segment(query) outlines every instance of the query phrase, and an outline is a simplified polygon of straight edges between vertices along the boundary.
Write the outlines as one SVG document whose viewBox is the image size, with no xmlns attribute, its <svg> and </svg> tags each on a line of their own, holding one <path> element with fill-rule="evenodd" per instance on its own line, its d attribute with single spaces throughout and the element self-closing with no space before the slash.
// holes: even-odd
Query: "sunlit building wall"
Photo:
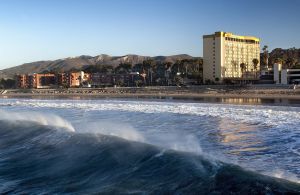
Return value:
<svg viewBox="0 0 300 195">
<path fill-rule="evenodd" d="M 241 36 L 226 32 L 217 32 L 210 35 L 203 35 L 203 82 L 206 83 L 209 81 L 214 82 L 223 81 L 224 79 L 237 80 L 247 80 L 256 79 L 259 77 L 260 63 L 259 65 L 260 53 L 260 39 L 255 37 L 249 36 Z M 253 63 L 253 59 L 257 59 L 259 63 L 255 64 Z"/>
</svg>

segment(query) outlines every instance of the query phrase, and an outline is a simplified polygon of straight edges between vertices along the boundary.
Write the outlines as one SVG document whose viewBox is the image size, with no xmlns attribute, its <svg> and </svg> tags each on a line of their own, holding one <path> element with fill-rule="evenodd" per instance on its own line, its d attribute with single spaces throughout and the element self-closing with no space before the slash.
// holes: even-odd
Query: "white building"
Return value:
<svg viewBox="0 0 300 195">
<path fill-rule="evenodd" d="M 274 82 L 277 84 L 290 84 L 295 82 L 299 82 L 300 80 L 300 69 L 282 69 L 282 65 L 280 64 L 275 63 L 273 66 L 274 68 Z"/>
<path fill-rule="evenodd" d="M 260 60 L 260 42 L 259 38 L 248 36 L 241 36 L 226 32 L 217 32 L 210 35 L 203 35 L 203 82 L 205 83 L 209 80 L 214 82 L 219 80 L 220 81 L 225 79 L 236 80 L 248 80 L 255 79 L 259 78 L 259 73 L 260 67 L 259 60 L 257 64 L 253 64 L 253 59 Z"/>
<path fill-rule="evenodd" d="M 273 72 L 274 78 L 274 83 L 279 84 L 283 83 L 282 82 L 282 64 L 276 63 L 273 65 L 273 69 L 274 73 Z"/>
</svg>

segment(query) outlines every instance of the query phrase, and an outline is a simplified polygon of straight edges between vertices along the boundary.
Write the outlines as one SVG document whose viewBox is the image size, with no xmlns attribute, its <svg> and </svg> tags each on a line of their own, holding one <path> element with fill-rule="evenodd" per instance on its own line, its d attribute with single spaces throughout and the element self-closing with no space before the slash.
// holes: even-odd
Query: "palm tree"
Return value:
<svg viewBox="0 0 300 195">
<path fill-rule="evenodd" d="M 238 70 L 238 63 L 235 61 L 231 61 L 232 66 L 234 70 L 234 74 L 233 77 L 235 77 L 236 73 Z"/>
<path fill-rule="evenodd" d="M 171 69 L 172 65 L 172 63 L 170 62 L 165 62 L 164 64 L 165 68 L 164 66 L 165 73 L 164 77 L 165 75 L 165 78 L 166 84 L 169 85 L 169 81 L 170 75 L 172 71 Z"/>
<path fill-rule="evenodd" d="M 288 58 L 286 61 L 286 63 L 288 67 L 286 68 L 292 68 L 297 64 L 298 60 L 295 58 Z"/>
<path fill-rule="evenodd" d="M 244 62 L 240 64 L 240 66 L 242 73 L 244 72 L 246 68 L 246 64 Z"/>
<path fill-rule="evenodd" d="M 143 66 L 147 71 L 147 75 L 150 80 L 148 80 L 148 84 L 151 85 L 152 85 L 153 78 L 153 74 L 155 70 L 156 72 L 156 62 L 154 60 L 151 59 L 143 61 Z"/>
<path fill-rule="evenodd" d="M 277 58 L 273 61 L 276 63 L 282 64 L 283 63 L 283 59 L 281 58 Z"/>
<path fill-rule="evenodd" d="M 116 72 L 120 74 L 129 74 L 127 73 L 131 72 L 132 65 L 128 63 L 121 63 L 115 68 L 115 72 Z M 107 71 L 103 69 L 103 67 L 98 71 L 102 72 L 103 71 Z M 110 68 L 109 66 L 108 68 Z"/>
<path fill-rule="evenodd" d="M 255 71 L 255 78 L 257 78 L 257 70 L 259 62 L 259 60 L 255 58 L 255 59 L 252 60 L 254 69 Z"/>
<path fill-rule="evenodd" d="M 266 51 L 268 47 L 269 46 L 265 45 L 264 44 L 263 51 Z"/>
<path fill-rule="evenodd" d="M 268 57 L 269 59 L 268 47 L 269 46 L 265 45 L 262 50 L 263 50 L 263 55 L 264 63 L 265 67 L 263 68 L 268 69 Z"/>
<path fill-rule="evenodd" d="M 154 61 L 152 61 L 151 64 L 151 69 L 150 67 L 151 75 L 151 85 L 153 85 L 153 76 L 154 78 L 157 72 L 157 67 L 158 67 L 156 62 Z"/>
<path fill-rule="evenodd" d="M 242 74 L 242 78 L 243 78 L 246 67 L 246 64 L 245 63 L 241 63 L 240 66 Z"/>
</svg>

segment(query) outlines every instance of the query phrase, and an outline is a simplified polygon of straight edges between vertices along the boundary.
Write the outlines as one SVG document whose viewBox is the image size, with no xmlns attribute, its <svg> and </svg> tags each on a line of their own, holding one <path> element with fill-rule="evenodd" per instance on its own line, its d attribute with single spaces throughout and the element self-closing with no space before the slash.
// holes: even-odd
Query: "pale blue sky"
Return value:
<svg viewBox="0 0 300 195">
<path fill-rule="evenodd" d="M 279 47 L 283 48 L 300 47 L 300 26 L 299 22 L 300 14 L 300 0 L 213 0 L 98 0 L 0 0 L 0 69 L 38 60 L 50 60 L 81 55 L 97 55 L 101 54 L 118 55 L 134 54 L 154 56 L 161 55 L 188 54 L 194 56 L 202 56 L 202 35 L 222 30 L 242 35 L 252 35 L 262 38 L 262 45 L 269 45 L 270 49 Z"/>
</svg>

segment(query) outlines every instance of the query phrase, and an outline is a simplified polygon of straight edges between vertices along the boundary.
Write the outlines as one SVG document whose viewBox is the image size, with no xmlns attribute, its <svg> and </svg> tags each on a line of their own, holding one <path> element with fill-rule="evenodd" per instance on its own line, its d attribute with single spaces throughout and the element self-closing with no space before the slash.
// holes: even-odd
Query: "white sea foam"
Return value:
<svg viewBox="0 0 300 195">
<path fill-rule="evenodd" d="M 67 101 L 55 100 L 57 101 L 49 100 L 9 100 L 0 102 L 0 105 L 4 106 L 7 105 L 16 106 L 37 107 L 74 109 L 93 110 L 105 111 L 107 110 L 137 112 L 150 113 L 166 113 L 183 114 L 203 116 L 208 116 L 226 118 L 236 121 L 248 123 L 258 123 L 266 125 L 276 126 L 280 127 L 297 123 L 300 119 L 300 109 L 298 108 L 285 107 L 267 106 L 237 105 L 216 104 L 204 103 L 199 104 L 195 103 L 177 103 L 155 102 L 121 101 L 109 101 L 105 100 L 83 101 Z"/>
<path fill-rule="evenodd" d="M 13 121 L 13 122 L 24 121 L 28 121 L 37 123 L 43 125 L 47 125 L 64 128 L 65 129 L 69 131 L 75 131 L 74 127 L 69 122 L 62 118 L 56 115 L 50 114 L 44 114 L 37 112 L 11 112 L 0 110 L 0 120 Z"/>
<path fill-rule="evenodd" d="M 87 132 L 88 133 L 100 134 L 107 135 L 116 136 L 127 140 L 143 142 L 145 141 L 145 139 L 141 133 L 136 130 L 129 124 L 117 122 L 116 121 L 100 120 L 101 121 L 94 122 L 87 124 L 78 125 L 77 128 L 77 132 L 83 133 Z"/>
</svg>

